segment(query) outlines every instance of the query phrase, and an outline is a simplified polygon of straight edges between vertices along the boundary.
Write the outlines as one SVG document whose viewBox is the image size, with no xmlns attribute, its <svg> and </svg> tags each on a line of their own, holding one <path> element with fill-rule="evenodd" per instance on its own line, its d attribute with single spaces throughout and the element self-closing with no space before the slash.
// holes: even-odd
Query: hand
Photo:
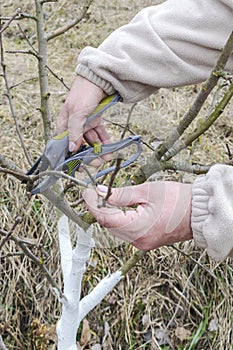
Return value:
<svg viewBox="0 0 233 350">
<path fill-rule="evenodd" d="M 131 243 L 136 247 L 143 250 L 150 250 L 158 247 L 188 240 L 192 238 L 192 234 L 190 222 L 191 210 L 191 185 L 174 182 L 159 182 L 150 182 L 135 186 L 112 189 L 112 193 L 107 202 L 107 207 L 98 208 L 98 194 L 103 197 L 106 196 L 106 187 L 101 185 L 97 187 L 97 191 L 90 189 L 85 190 L 83 196 L 89 210 L 94 216 L 98 222 L 107 228 L 114 235 L 126 241 Z M 127 210 L 123 210 L 117 207 L 127 207 Z M 136 206 L 136 210 L 132 208 Z"/>
<path fill-rule="evenodd" d="M 99 87 L 79 75 L 74 82 L 66 100 L 57 119 L 57 132 L 60 133 L 68 129 L 69 135 L 69 150 L 72 152 L 77 150 L 81 145 L 84 133 L 85 133 L 84 137 L 88 143 L 99 142 L 97 143 L 105 144 L 110 142 L 109 136 L 103 125 L 101 125 L 101 117 L 96 118 L 84 127 L 87 117 L 92 113 L 99 103 L 107 95 Z"/>
</svg>

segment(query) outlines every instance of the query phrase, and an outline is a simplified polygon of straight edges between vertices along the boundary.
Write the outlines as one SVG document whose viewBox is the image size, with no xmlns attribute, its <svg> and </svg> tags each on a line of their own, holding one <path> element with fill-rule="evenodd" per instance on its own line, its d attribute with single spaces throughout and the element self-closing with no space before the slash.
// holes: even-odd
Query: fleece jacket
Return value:
<svg viewBox="0 0 233 350">
<path fill-rule="evenodd" d="M 168 0 L 159 5 L 144 8 L 127 24 L 119 28 L 106 38 L 98 48 L 88 47 L 84 48 L 79 55 L 76 73 L 84 77 L 98 86 L 109 95 L 117 91 L 125 102 L 137 102 L 147 97 L 161 88 L 170 88 L 203 82 L 209 75 L 224 45 L 233 29 L 233 0 Z M 207 249 L 210 256 L 219 261 L 233 255 L 233 168 L 228 166 L 215 165 L 206 176 L 198 178 L 193 184 L 192 213 L 192 228 L 195 241 L 200 246 Z M 233 54 L 227 62 L 226 70 L 233 72 Z"/>
</svg>

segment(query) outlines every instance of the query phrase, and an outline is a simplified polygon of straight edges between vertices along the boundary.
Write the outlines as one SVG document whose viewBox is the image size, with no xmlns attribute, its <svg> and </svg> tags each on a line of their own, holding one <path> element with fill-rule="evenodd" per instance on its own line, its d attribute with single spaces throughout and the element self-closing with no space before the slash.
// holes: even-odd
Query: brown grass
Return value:
<svg viewBox="0 0 233 350">
<path fill-rule="evenodd" d="M 91 336 L 84 349 L 97 349 L 97 343 L 104 349 L 122 350 L 127 349 L 229 349 L 233 348 L 232 331 L 232 316 L 233 304 L 232 293 L 233 267 L 230 259 L 218 265 L 203 252 L 196 248 L 193 242 L 188 242 L 172 247 L 165 247 L 147 254 L 129 273 L 126 277 L 95 310 L 87 316 Z M 56 345 L 55 325 L 60 315 L 60 306 L 56 296 L 46 279 L 34 262 L 24 256 L 15 243 L 9 240 L 1 250 L 0 291 L 0 331 L 9 349 L 30 349 L 34 350 L 55 349 Z M 58 284 L 62 285 L 56 227 L 56 215 L 50 204 L 41 196 L 29 198 L 23 186 L 14 178 L 1 174 L 0 190 L 1 228 L 9 232 L 17 217 L 22 217 L 22 222 L 16 228 L 13 234 L 30 242 L 30 249 L 45 264 Z M 49 66 L 70 85 L 74 77 L 74 69 L 79 51 L 86 45 L 98 45 L 111 31 L 129 20 L 140 8 L 156 3 L 150 0 L 136 1 L 128 0 L 111 2 L 103 0 L 96 0 L 89 11 L 88 17 L 80 25 L 49 44 Z M 15 111 L 25 143 L 32 158 L 36 159 L 43 149 L 43 139 L 42 124 L 39 112 L 39 92 L 35 57 L 18 54 L 5 54 L 5 58 L 10 85 L 25 79 L 25 82 L 13 89 Z M 145 141 L 150 142 L 155 138 L 163 139 L 187 109 L 196 94 L 197 86 L 192 86 L 173 90 L 164 90 L 140 103 L 135 107 L 131 121 L 131 129 L 136 133 L 140 133 Z M 231 137 L 232 127 L 232 104 L 226 110 L 221 118 L 193 147 L 179 154 L 178 158 L 206 164 L 227 161 L 226 142 L 231 150 L 233 146 Z M 117 247 L 101 249 L 97 247 L 92 254 L 91 261 L 98 264 L 90 264 L 84 279 L 83 294 L 92 289 L 102 277 L 120 267 L 134 253 L 134 247 L 123 244 Z M 1 153 L 13 160 L 20 168 L 27 170 L 29 166 L 22 151 L 9 108 L 7 98 L 2 94 L 0 115 L 1 127 L 1 137 L 0 141 Z M 47 30 L 57 26 L 69 19 L 78 7 L 79 1 L 64 1 L 46 5 Z M 122 124 L 126 121 L 130 106 L 117 105 L 111 112 L 106 113 L 107 126 L 116 140 L 122 129 L 109 121 Z M 14 21 L 4 36 L 4 47 L 11 50 L 28 49 L 27 45 Z M 52 114 L 55 118 L 66 95 L 66 89 L 51 75 L 50 80 Z M 17 7 L 21 6 L 23 12 L 34 13 L 34 2 L 27 0 L 23 2 L 16 0 L 5 2 L 2 7 L 3 16 L 11 15 Z M 195 175 L 160 173 L 159 178 L 171 178 L 183 181 L 193 181 Z M 19 22 L 35 44 L 35 28 L 32 20 Z M 204 109 L 208 110 L 211 103 L 210 98 Z M 145 146 L 142 161 L 148 151 Z M 5 90 L 2 78 L 1 91 Z"/>
</svg>

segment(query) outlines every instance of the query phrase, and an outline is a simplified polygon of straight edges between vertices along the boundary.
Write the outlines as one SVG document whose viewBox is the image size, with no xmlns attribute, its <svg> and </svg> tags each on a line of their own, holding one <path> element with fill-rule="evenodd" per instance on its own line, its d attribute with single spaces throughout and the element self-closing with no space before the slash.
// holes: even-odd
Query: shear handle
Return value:
<svg viewBox="0 0 233 350">
<path fill-rule="evenodd" d="M 63 163 L 59 164 L 56 170 L 62 170 L 64 166 L 70 162 L 77 162 L 77 165 L 73 168 L 73 172 L 73 176 L 75 172 L 78 169 L 81 164 L 88 165 L 94 160 L 107 154 L 116 152 L 128 147 L 132 144 L 136 144 L 138 148 L 138 150 L 136 154 L 137 155 L 136 159 L 139 156 L 142 150 L 141 147 L 141 136 L 139 135 L 134 135 L 136 136 L 126 138 L 126 139 L 114 143 L 103 145 L 101 147 L 101 152 L 97 154 L 94 150 L 94 148 L 90 147 L 82 152 L 79 152 L 65 160 Z"/>
</svg>

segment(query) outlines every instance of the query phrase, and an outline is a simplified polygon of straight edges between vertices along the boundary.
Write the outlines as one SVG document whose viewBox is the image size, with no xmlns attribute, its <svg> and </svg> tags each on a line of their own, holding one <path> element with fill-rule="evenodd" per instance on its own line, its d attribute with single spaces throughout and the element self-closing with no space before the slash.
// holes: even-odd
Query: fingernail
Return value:
<svg viewBox="0 0 233 350">
<path fill-rule="evenodd" d="M 97 190 L 103 193 L 107 193 L 108 189 L 108 187 L 103 185 L 97 185 Z"/>
<path fill-rule="evenodd" d="M 75 150 L 76 146 L 77 145 L 73 142 L 70 142 L 69 145 L 69 151 L 72 152 Z"/>
</svg>

